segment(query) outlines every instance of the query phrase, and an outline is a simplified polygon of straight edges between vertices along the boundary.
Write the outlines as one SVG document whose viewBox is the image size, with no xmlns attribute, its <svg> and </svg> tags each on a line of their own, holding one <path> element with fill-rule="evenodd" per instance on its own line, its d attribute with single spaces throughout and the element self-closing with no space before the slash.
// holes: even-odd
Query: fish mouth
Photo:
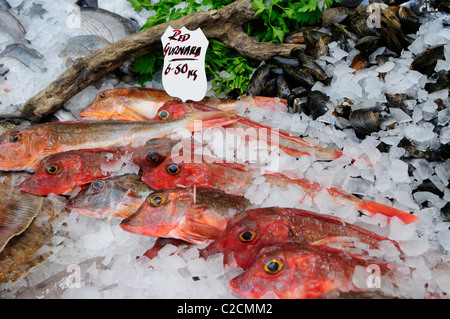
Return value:
<svg viewBox="0 0 450 319">
<path fill-rule="evenodd" d="M 47 194 L 39 184 L 39 182 L 38 180 L 34 180 L 30 178 L 29 178 L 25 180 L 19 185 L 19 186 L 21 190 L 27 193 L 38 195 L 47 195 Z"/>
<path fill-rule="evenodd" d="M 88 106 L 87 108 L 81 111 L 78 115 L 84 119 L 88 119 L 95 120 L 101 119 L 106 120 L 110 119 L 114 116 L 116 112 L 106 111 L 101 111 L 93 109 Z"/>
</svg>

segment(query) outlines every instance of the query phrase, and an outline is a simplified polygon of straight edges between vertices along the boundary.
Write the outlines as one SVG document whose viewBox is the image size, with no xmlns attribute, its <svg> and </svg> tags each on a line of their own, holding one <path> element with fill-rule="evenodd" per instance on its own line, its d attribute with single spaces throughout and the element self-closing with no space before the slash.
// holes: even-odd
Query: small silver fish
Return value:
<svg viewBox="0 0 450 319">
<path fill-rule="evenodd" d="M 91 35 L 82 35 L 73 37 L 69 39 L 67 44 L 65 48 L 61 51 L 60 56 L 66 59 L 66 66 L 70 67 L 76 59 L 80 58 L 85 57 L 93 53 L 99 49 L 106 46 L 111 43 L 102 36 L 90 34 Z"/>
<path fill-rule="evenodd" d="M 25 45 L 21 43 L 15 43 L 7 46 L 0 54 L 0 58 L 11 58 L 16 60 L 20 62 L 26 66 L 30 69 L 35 72 L 39 71 L 43 73 L 47 71 L 47 69 L 45 66 L 45 57 L 40 53 L 36 50 Z"/>
<path fill-rule="evenodd" d="M 9 35 L 14 42 L 26 44 L 30 43 L 25 37 L 26 31 L 20 22 L 9 12 L 2 6 L 0 6 L 0 33 L 5 33 Z"/>
<path fill-rule="evenodd" d="M 81 27 L 86 34 L 93 34 L 102 36 L 111 43 L 117 42 L 127 36 L 135 33 L 138 31 L 130 20 L 123 17 L 115 13 L 98 8 L 80 7 L 81 19 Z"/>
</svg>

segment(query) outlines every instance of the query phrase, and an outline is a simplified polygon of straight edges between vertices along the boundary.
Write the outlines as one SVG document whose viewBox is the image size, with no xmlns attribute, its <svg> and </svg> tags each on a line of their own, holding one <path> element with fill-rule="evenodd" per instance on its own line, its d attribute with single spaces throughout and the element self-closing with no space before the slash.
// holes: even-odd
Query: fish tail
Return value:
<svg viewBox="0 0 450 319">
<path fill-rule="evenodd" d="M 361 203 L 356 206 L 357 209 L 362 210 L 369 213 L 370 217 L 376 214 L 381 214 L 386 216 L 390 218 L 394 217 L 398 218 L 407 224 L 416 222 L 420 219 L 417 216 L 389 206 L 375 202 L 366 200 L 362 200 Z"/>
</svg>

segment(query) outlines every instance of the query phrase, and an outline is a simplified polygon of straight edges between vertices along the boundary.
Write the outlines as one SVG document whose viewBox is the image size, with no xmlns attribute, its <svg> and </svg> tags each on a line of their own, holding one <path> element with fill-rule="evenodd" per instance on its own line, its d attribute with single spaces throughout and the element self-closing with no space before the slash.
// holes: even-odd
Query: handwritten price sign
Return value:
<svg viewBox="0 0 450 319">
<path fill-rule="evenodd" d="M 204 98 L 207 88 L 207 82 L 205 70 L 205 56 L 209 41 L 200 29 L 191 31 L 183 27 L 180 29 L 174 29 L 169 26 L 163 35 L 161 39 L 163 47 L 164 61 L 162 81 L 165 91 L 171 96 L 180 98 L 183 101 L 191 100 L 198 101 Z"/>
</svg>

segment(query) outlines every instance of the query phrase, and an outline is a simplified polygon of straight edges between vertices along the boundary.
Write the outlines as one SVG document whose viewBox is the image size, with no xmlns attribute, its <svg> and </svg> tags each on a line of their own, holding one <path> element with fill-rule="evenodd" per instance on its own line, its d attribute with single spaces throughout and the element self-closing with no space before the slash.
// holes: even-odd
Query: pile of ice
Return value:
<svg viewBox="0 0 450 319">
<path fill-rule="evenodd" d="M 404 137 L 410 140 L 422 150 L 434 149 L 450 141 L 448 108 L 440 111 L 434 101 L 439 98 L 448 106 L 450 102 L 447 90 L 428 94 L 423 87 L 431 79 L 409 68 L 414 56 L 429 46 L 445 43 L 445 60 L 439 61 L 435 70 L 449 69 L 450 58 L 449 29 L 443 28 L 440 21 L 424 22 L 413 43 L 398 59 L 392 58 L 382 66 L 373 66 L 355 73 L 349 66 L 357 51 L 344 52 L 336 43 L 330 45 L 330 56 L 318 60 L 333 79 L 329 87 L 318 82 L 313 89 L 320 90 L 329 96 L 332 103 L 337 105 L 347 98 L 352 99 L 354 109 L 378 106 L 386 103 L 385 93 L 409 93 L 412 99 L 407 102 L 413 115 L 392 111 L 398 125 L 393 129 L 374 133 L 361 141 L 351 128 L 338 129 L 326 118 L 316 121 L 303 114 L 291 114 L 238 105 L 239 114 L 266 125 L 279 128 L 319 146 L 344 149 L 344 156 L 331 162 L 319 162 L 305 155 L 297 159 L 281 152 L 269 152 L 265 160 L 266 168 L 293 177 L 304 178 L 327 187 L 337 187 L 366 199 L 372 200 L 413 213 L 421 219 L 418 223 L 406 225 L 395 219 L 389 224 L 384 216 L 378 215 L 372 218 L 362 215 L 351 206 L 336 206 L 326 191 L 322 191 L 313 201 L 298 186 L 290 186 L 287 191 L 269 185 L 263 176 L 256 174 L 252 186 L 245 195 L 256 207 L 280 206 L 302 208 L 333 215 L 397 241 L 404 255 L 391 245 L 368 251 L 370 256 L 396 265 L 398 269 L 397 288 L 388 281 L 381 281 L 381 290 L 384 294 L 409 298 L 438 297 L 447 298 L 450 293 L 449 269 L 450 235 L 449 227 L 440 211 L 450 200 L 449 181 L 450 173 L 448 162 L 434 162 L 421 158 L 404 160 L 405 150 L 397 145 Z M 125 233 L 114 220 L 110 229 L 107 221 L 63 211 L 65 197 L 49 196 L 61 213 L 53 223 L 54 230 L 53 247 L 42 247 L 53 252 L 49 260 L 35 269 L 24 280 L 0 285 L 0 297 L 61 298 L 236 298 L 228 286 L 228 281 L 242 271 L 222 267 L 222 254 L 206 260 L 199 258 L 198 247 L 186 247 L 178 253 L 176 246 L 166 245 L 152 261 L 142 255 L 152 246 L 156 239 Z M 56 11 L 49 10 L 49 19 L 29 18 L 28 24 L 37 23 L 37 30 L 53 19 L 54 24 L 61 32 L 52 31 L 54 37 L 35 32 L 30 40 L 46 37 L 48 43 L 61 43 L 65 29 L 63 6 L 46 4 L 49 9 L 57 6 Z M 92 101 L 99 89 L 91 87 L 79 94 L 66 104 L 67 109 L 78 111 Z M 367 277 L 367 269 L 358 269 L 353 278 L 356 285 L 365 284 Z M 441 197 L 430 191 L 416 189 L 428 180 L 442 193 Z M 243 144 L 227 145 L 234 160 L 239 160 Z M 211 138 L 209 147 L 213 155 L 223 148 L 223 141 Z M 377 147 L 383 142 L 391 147 L 388 153 L 380 152 Z M 434 129 L 433 118 L 443 127 L 438 133 Z M 379 48 L 370 58 L 385 52 L 385 48 Z M 15 84 L 20 87 L 34 77 L 29 74 L 25 82 Z M 367 248 L 361 245 L 356 248 L 367 252 Z M 110 83 L 100 88 L 113 88 Z M 271 161 L 276 161 L 277 165 L 270 165 Z M 154 88 L 161 84 L 151 83 Z M 378 76 L 385 73 L 384 79 Z"/>
</svg>

